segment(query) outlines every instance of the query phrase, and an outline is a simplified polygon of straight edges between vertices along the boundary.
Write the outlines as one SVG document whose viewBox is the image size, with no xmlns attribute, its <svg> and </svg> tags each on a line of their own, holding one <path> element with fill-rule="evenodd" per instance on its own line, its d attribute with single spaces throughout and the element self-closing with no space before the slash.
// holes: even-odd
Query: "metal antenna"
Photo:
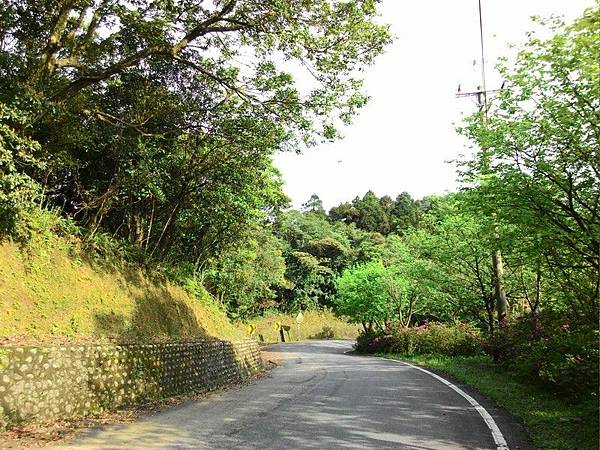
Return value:
<svg viewBox="0 0 600 450">
<path fill-rule="evenodd" d="M 461 92 L 460 83 L 456 95 L 457 98 L 464 97 L 476 97 L 476 100 L 479 110 L 484 112 L 486 121 L 487 121 L 488 105 L 487 98 L 489 93 L 490 94 L 498 92 L 502 89 L 486 90 L 486 84 L 485 61 L 484 42 L 483 25 L 481 0 L 478 0 L 479 25 L 480 31 L 481 66 L 481 71 L 482 85 L 477 87 L 476 91 L 466 92 Z"/>
<path fill-rule="evenodd" d="M 494 277 L 494 286 L 496 301 L 496 309 L 499 326 L 505 323 L 508 305 L 504 285 L 504 268 L 502 255 L 500 249 L 495 249 L 492 254 L 492 266 Z M 481 69 L 482 85 L 478 87 L 476 91 L 472 92 L 461 93 L 459 85 L 456 97 L 463 97 L 476 96 L 479 108 L 479 110 L 484 112 L 484 123 L 487 127 L 488 117 L 488 109 L 487 94 L 500 91 L 504 86 L 504 82 L 501 88 L 491 91 L 486 91 L 485 63 L 484 42 L 482 12 L 481 0 L 478 0 L 481 56 Z M 486 174 L 490 167 L 490 156 L 487 148 L 482 147 L 481 158 L 481 174 Z M 498 226 L 496 226 L 496 238 L 499 238 Z M 495 223 L 495 212 L 491 217 Z"/>
<path fill-rule="evenodd" d="M 482 103 L 486 120 L 487 118 L 487 96 L 486 87 L 485 66 L 484 47 L 483 28 L 482 13 L 481 0 L 478 0 L 479 23 L 480 31 L 481 62 L 482 82 L 482 89 L 483 101 Z"/>
</svg>

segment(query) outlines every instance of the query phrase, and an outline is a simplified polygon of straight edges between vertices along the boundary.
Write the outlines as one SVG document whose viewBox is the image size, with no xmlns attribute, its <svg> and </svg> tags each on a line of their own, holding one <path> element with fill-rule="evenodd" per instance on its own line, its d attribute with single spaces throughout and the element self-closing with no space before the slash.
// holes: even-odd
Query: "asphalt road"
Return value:
<svg viewBox="0 0 600 450">
<path fill-rule="evenodd" d="M 274 346 L 271 350 L 285 353 L 286 363 L 272 371 L 270 375 L 250 385 L 216 394 L 203 401 L 189 402 L 127 424 L 112 425 L 85 431 L 59 448 L 117 448 L 140 449 L 144 448 L 269 449 L 403 448 L 412 449 L 497 449 L 491 430 L 475 407 L 456 391 L 436 378 L 413 367 L 373 357 L 346 355 L 352 344 L 347 341 L 318 341 L 307 343 Z M 470 392 L 476 401 L 488 411 L 512 450 L 530 448 L 526 443 L 522 429 L 505 413 L 496 409 L 486 400 Z"/>
</svg>

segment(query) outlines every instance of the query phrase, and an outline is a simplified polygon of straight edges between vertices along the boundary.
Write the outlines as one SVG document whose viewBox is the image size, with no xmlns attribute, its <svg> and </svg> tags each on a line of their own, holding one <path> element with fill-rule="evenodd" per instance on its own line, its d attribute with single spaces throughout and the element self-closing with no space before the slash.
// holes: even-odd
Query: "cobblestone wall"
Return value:
<svg viewBox="0 0 600 450">
<path fill-rule="evenodd" d="M 253 341 L 232 342 L 220 341 L 200 341 L 185 343 L 163 343 L 159 344 L 35 347 L 0 347 L 0 428 L 23 422 L 48 420 L 84 415 L 116 409 L 123 406 L 189 392 L 201 391 L 239 380 L 260 369 L 261 361 L 258 345 Z"/>
</svg>

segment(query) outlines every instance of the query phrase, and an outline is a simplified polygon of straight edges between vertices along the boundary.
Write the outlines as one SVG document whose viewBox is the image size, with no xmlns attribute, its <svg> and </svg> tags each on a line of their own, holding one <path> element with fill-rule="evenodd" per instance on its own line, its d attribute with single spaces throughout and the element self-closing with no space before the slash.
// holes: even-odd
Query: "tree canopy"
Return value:
<svg viewBox="0 0 600 450">
<path fill-rule="evenodd" d="M 287 203 L 271 159 L 275 151 L 290 149 L 298 150 L 317 141 L 335 139 L 339 125 L 348 123 L 368 99 L 361 91 L 361 73 L 391 40 L 388 28 L 376 22 L 378 2 L 373 0 L 293 2 L 287 1 L 217 0 L 213 2 L 140 0 L 135 2 L 104 0 L 62 1 L 10 0 L 0 5 L 0 99 L 3 128 L 2 164 L 3 206 L 7 216 L 16 214 L 34 194 L 28 186 L 38 186 L 48 208 L 57 208 L 86 228 L 88 237 L 104 231 L 137 247 L 151 259 L 189 260 L 198 266 L 241 237 L 241 233 Z M 27 150 L 21 143 L 31 142 Z M 19 202 L 14 192 L 19 187 Z"/>
</svg>

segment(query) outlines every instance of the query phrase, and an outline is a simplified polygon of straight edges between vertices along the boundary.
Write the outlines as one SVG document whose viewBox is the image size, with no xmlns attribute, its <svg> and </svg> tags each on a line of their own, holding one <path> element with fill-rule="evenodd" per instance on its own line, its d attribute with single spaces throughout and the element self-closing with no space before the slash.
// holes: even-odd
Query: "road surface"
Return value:
<svg viewBox="0 0 600 450">
<path fill-rule="evenodd" d="M 255 383 L 210 396 L 207 400 L 190 402 L 149 416 L 145 416 L 132 423 L 107 426 L 88 430 L 62 444 L 61 448 L 113 448 L 136 449 L 157 448 L 172 449 L 195 448 L 218 449 L 304 449 L 370 448 L 443 449 L 498 449 L 491 430 L 475 407 L 456 391 L 432 376 L 408 365 L 373 357 L 348 355 L 344 353 L 352 348 L 350 341 L 317 341 L 313 342 L 273 346 L 272 351 L 283 352 L 286 362 Z M 519 425 L 484 399 L 471 393 L 491 415 L 511 449 L 528 448 Z"/>
</svg>

